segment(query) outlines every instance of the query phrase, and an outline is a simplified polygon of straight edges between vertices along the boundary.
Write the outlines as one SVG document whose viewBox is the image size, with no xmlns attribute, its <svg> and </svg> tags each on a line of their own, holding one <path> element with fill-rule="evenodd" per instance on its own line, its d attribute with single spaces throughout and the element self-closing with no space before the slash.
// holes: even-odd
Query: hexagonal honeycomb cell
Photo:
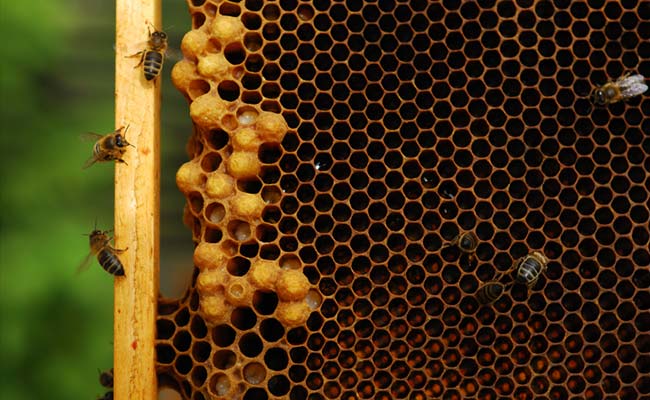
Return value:
<svg viewBox="0 0 650 400">
<path fill-rule="evenodd" d="M 185 400 L 252 399 L 641 399 L 650 397 L 650 306 L 649 275 L 650 99 L 647 95 L 594 110 L 588 97 L 592 88 L 631 70 L 650 77 L 650 4 L 631 0 L 325 1 L 188 1 L 193 26 L 181 42 L 185 59 L 173 67 L 172 80 L 189 101 L 194 130 L 187 147 L 191 159 L 179 169 L 176 182 L 187 198 L 184 218 L 195 243 L 193 282 L 182 300 L 160 300 L 157 324 L 157 366 L 160 385 L 176 389 Z M 507 271 L 521 257 L 537 250 L 550 260 L 535 287 L 516 283 L 491 305 L 480 305 L 474 296 L 482 284 Z M 448 244 L 462 232 L 474 232 L 480 241 L 473 257 Z"/>
</svg>

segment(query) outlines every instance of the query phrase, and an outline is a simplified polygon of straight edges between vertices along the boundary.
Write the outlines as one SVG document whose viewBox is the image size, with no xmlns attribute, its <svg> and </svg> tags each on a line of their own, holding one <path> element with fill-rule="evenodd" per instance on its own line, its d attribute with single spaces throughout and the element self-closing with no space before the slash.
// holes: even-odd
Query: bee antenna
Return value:
<svg viewBox="0 0 650 400">
<path fill-rule="evenodd" d="M 158 30 L 155 26 L 151 21 L 147 21 L 147 22 L 151 28 L 152 28 L 154 32 L 157 32 Z M 150 31 L 149 31 L 150 33 L 152 32 Z"/>
</svg>

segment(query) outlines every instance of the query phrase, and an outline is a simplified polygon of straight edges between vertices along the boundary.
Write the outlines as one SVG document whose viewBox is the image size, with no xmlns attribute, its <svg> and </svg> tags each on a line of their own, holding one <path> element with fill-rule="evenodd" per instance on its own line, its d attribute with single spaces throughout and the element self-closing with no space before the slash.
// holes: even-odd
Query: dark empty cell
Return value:
<svg viewBox="0 0 650 400">
<path fill-rule="evenodd" d="M 236 65 L 240 64 L 245 60 L 246 56 L 246 52 L 243 46 L 239 43 L 233 43 L 229 45 L 224 49 L 224 56 L 231 64 Z"/>
<path fill-rule="evenodd" d="M 234 341 L 236 333 L 230 326 L 226 325 L 217 325 L 213 330 L 212 337 L 213 341 L 217 346 L 224 347 L 230 346 Z"/>
<path fill-rule="evenodd" d="M 262 341 L 259 336 L 255 333 L 249 333 L 242 336 L 239 340 L 238 345 L 240 352 L 244 355 L 248 357 L 254 357 L 261 353 L 263 346 Z M 235 354 L 231 352 L 233 355 Z"/>
<path fill-rule="evenodd" d="M 291 390 L 289 397 L 290 400 L 303 400 L 307 399 L 308 392 L 307 391 L 303 386 L 293 386 Z M 301 382 L 304 378 L 304 376 L 301 380 Z"/>
<path fill-rule="evenodd" d="M 196 362 L 202 363 L 206 361 L 210 357 L 211 349 L 211 345 L 207 342 L 200 341 L 194 343 L 192 347 L 192 356 Z"/>
<path fill-rule="evenodd" d="M 280 348 L 272 348 L 265 352 L 264 359 L 265 363 L 267 367 L 273 370 L 278 371 L 285 369 L 287 367 L 289 360 L 288 356 L 285 350 Z"/>
<path fill-rule="evenodd" d="M 619 296 L 624 299 L 628 299 L 632 297 L 635 291 L 634 285 L 629 281 L 627 280 L 623 280 L 618 283 L 616 287 L 616 290 Z"/>
<path fill-rule="evenodd" d="M 179 310 L 174 318 L 174 320 L 176 324 L 176 326 L 184 326 L 188 324 L 189 322 L 189 317 L 190 319 L 189 311 L 185 308 L 183 308 Z"/>
<path fill-rule="evenodd" d="M 257 388 L 251 388 L 246 391 L 246 392 L 243 397 L 243 400 L 266 400 L 268 399 L 268 395 L 265 389 Z"/>
<path fill-rule="evenodd" d="M 250 329 L 257 323 L 257 318 L 253 310 L 247 307 L 239 307 L 234 310 L 231 315 L 231 322 L 235 328 L 242 330 Z"/>
<path fill-rule="evenodd" d="M 170 339 L 173 334 L 175 329 L 175 325 L 172 321 L 165 319 L 159 318 L 156 322 L 157 335 L 157 339 Z"/>
<path fill-rule="evenodd" d="M 632 259 L 633 259 L 635 263 L 641 266 L 647 266 L 650 262 L 650 254 L 645 250 L 636 250 L 632 255 Z"/>
<path fill-rule="evenodd" d="M 241 276 L 245 275 L 248 271 L 250 267 L 250 262 L 248 259 L 241 257 L 234 257 L 228 261 L 227 268 L 228 272 L 232 275 L 237 276 Z"/>
<path fill-rule="evenodd" d="M 187 355 L 180 355 L 176 360 L 175 364 L 175 368 L 178 373 L 182 375 L 188 374 L 191 370 L 193 366 L 192 358 Z"/>
<path fill-rule="evenodd" d="M 261 55 L 253 54 L 248 56 L 245 62 L 245 66 L 247 71 L 252 72 L 257 72 L 261 70 L 264 65 L 263 59 Z"/>
<path fill-rule="evenodd" d="M 278 302 L 278 297 L 274 292 L 270 292 L 256 291 L 253 297 L 253 306 L 258 313 L 264 315 L 268 315 L 272 314 L 275 310 L 277 306 Z"/>
<path fill-rule="evenodd" d="M 598 261 L 602 267 L 609 267 L 613 266 L 616 259 L 616 255 L 615 254 L 611 249 L 607 248 L 603 248 L 599 250 L 597 260 L 598 258 Z"/>
<path fill-rule="evenodd" d="M 220 97 L 227 101 L 234 101 L 239 97 L 240 91 L 239 85 L 235 81 L 225 80 L 218 84 L 217 89 Z"/>
<path fill-rule="evenodd" d="M 232 351 L 228 350 L 220 350 L 215 353 L 213 359 L 213 364 L 215 368 L 222 369 L 228 369 L 234 366 L 236 362 L 237 358 L 236 354 Z"/>
<path fill-rule="evenodd" d="M 168 364 L 172 362 L 175 358 L 176 354 L 172 346 L 164 344 L 156 344 L 156 361 L 161 364 Z"/>
<path fill-rule="evenodd" d="M 287 377 L 281 375 L 277 375 L 269 379 L 267 386 L 272 395 L 279 396 L 285 395 L 289 392 L 291 385 Z"/>
<path fill-rule="evenodd" d="M 173 339 L 173 343 L 174 347 L 177 351 L 182 352 L 187 351 L 190 347 L 192 339 L 190 333 L 184 330 L 180 330 L 182 331 L 177 332 Z"/>
</svg>

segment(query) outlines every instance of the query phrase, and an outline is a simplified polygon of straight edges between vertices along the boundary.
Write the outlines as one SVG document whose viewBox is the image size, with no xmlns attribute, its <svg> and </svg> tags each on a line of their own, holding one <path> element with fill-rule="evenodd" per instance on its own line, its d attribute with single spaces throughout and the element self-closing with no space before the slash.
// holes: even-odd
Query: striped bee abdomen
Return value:
<svg viewBox="0 0 650 400">
<path fill-rule="evenodd" d="M 539 274 L 541 267 L 539 263 L 533 259 L 527 257 L 520 265 L 517 272 L 517 280 L 522 283 L 526 283 L 530 282 L 536 278 Z"/>
<path fill-rule="evenodd" d="M 144 75 L 147 80 L 151 80 L 157 77 L 162 69 L 163 61 L 163 56 L 160 52 L 154 51 L 146 51 L 143 62 L 144 66 Z"/>
<path fill-rule="evenodd" d="M 97 257 L 98 261 L 103 268 L 109 273 L 115 276 L 124 276 L 124 269 L 122 264 L 118 257 L 109 250 L 103 249 L 98 253 Z"/>
<path fill-rule="evenodd" d="M 516 277 L 516 281 L 527 285 L 529 289 L 535 285 L 540 277 L 545 271 L 547 267 L 548 260 L 543 253 L 536 251 L 532 252 L 518 261 Z"/>
<path fill-rule="evenodd" d="M 476 298 L 479 303 L 483 305 L 489 304 L 494 302 L 503 294 L 505 287 L 504 285 L 498 282 L 489 282 L 477 290 Z"/>
</svg>

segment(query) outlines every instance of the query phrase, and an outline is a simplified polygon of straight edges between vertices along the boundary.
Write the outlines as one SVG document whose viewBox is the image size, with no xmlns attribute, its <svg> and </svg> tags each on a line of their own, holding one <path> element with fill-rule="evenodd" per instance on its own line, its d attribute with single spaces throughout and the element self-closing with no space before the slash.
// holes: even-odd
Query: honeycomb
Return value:
<svg viewBox="0 0 650 400">
<path fill-rule="evenodd" d="M 218 1 L 188 0 L 193 26 L 181 42 L 185 58 L 172 71 L 173 82 L 189 101 L 194 130 L 188 144 L 189 161 L 178 170 L 177 184 L 188 199 L 184 218 L 195 243 L 193 282 L 182 300 L 160 300 L 157 321 L 157 367 L 160 386 L 176 388 L 184 399 L 534 399 L 641 399 L 650 397 L 650 302 L 649 277 L 650 97 L 644 96 L 594 110 L 587 96 L 592 88 L 633 70 L 650 77 L 650 3 L 627 0 L 411 1 Z M 510 268 L 514 261 L 536 250 L 549 257 L 548 269 L 531 291 L 517 283 L 492 305 L 480 306 L 474 295 L 479 287 Z M 481 241 L 473 258 L 448 243 L 463 232 L 474 232 Z"/>
</svg>

